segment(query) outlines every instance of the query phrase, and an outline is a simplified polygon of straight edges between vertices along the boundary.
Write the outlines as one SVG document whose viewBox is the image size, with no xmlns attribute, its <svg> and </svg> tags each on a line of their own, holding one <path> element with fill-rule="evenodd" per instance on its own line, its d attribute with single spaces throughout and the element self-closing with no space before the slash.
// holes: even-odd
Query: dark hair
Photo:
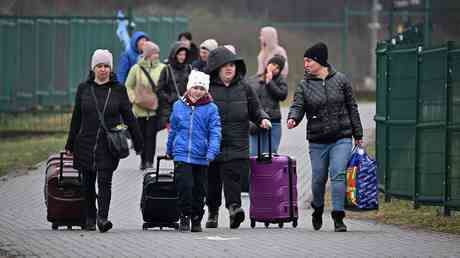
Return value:
<svg viewBox="0 0 460 258">
<path fill-rule="evenodd" d="M 183 37 L 187 38 L 188 40 L 192 41 L 192 34 L 189 32 L 183 32 L 179 34 L 178 39 L 179 40 Z"/>
</svg>

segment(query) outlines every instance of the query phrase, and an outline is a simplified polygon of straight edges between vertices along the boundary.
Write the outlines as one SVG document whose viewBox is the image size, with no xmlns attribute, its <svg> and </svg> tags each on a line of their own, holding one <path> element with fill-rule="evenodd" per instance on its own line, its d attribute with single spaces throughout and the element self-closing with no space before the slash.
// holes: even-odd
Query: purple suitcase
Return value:
<svg viewBox="0 0 460 258">
<path fill-rule="evenodd" d="M 250 179 L 250 211 L 251 227 L 254 228 L 257 222 L 264 222 L 266 228 L 271 223 L 275 223 L 282 227 L 284 222 L 292 222 L 293 227 L 297 226 L 298 216 L 297 191 L 296 160 L 286 155 L 281 155 L 271 154 L 271 147 L 269 153 L 260 154 L 260 135 L 258 141 L 258 155 L 250 157 L 250 166 L 251 170 Z M 269 146 L 271 146 L 271 140 L 269 140 Z"/>
</svg>

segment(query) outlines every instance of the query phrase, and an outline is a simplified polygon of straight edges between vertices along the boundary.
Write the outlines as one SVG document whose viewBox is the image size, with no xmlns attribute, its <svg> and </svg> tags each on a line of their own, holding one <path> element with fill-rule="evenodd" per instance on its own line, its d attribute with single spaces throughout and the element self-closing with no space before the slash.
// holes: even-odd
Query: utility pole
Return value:
<svg viewBox="0 0 460 258">
<path fill-rule="evenodd" d="M 424 43 L 425 47 L 430 47 L 431 45 L 431 40 L 432 26 L 431 13 L 432 15 L 431 4 L 431 0 L 425 0 L 425 7 L 424 14 L 425 12 L 424 19 Z"/>
<path fill-rule="evenodd" d="M 378 39 L 378 33 L 380 28 L 379 17 L 379 13 L 382 8 L 378 0 L 372 0 L 371 14 L 371 21 L 368 25 L 370 32 L 370 57 L 371 55 L 370 62 L 370 71 L 369 76 L 365 79 L 365 83 L 366 90 L 373 91 L 376 89 L 376 60 L 377 62 L 376 54 L 376 50 Z"/>
</svg>

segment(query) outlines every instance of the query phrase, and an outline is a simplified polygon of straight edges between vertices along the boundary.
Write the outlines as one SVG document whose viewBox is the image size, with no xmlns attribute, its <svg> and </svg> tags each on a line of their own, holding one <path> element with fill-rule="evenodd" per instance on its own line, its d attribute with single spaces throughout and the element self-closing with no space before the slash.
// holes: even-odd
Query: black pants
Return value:
<svg viewBox="0 0 460 258">
<path fill-rule="evenodd" d="M 83 212 L 86 218 L 90 218 L 95 219 L 96 215 L 101 218 L 108 218 L 109 209 L 111 198 L 111 191 L 113 171 L 101 171 L 103 170 L 93 171 L 86 170 L 82 172 L 83 186 L 83 191 L 85 198 L 85 204 Z M 97 178 L 98 190 L 97 198 L 98 204 L 98 211 L 96 208 L 96 193 L 95 184 Z"/>
<path fill-rule="evenodd" d="M 137 119 L 144 141 L 144 147 L 143 151 L 141 155 L 141 162 L 145 163 L 148 162 L 153 164 L 155 154 L 156 146 L 157 126 L 158 116 L 152 116 L 150 117 L 140 117 Z"/>
<path fill-rule="evenodd" d="M 193 218 L 198 216 L 200 221 L 204 213 L 204 200 L 206 196 L 207 188 L 207 171 L 208 167 L 180 162 L 175 162 L 175 175 L 176 185 L 179 197 L 179 206 L 181 213 L 186 216 L 190 216 Z"/>
<path fill-rule="evenodd" d="M 240 159 L 224 162 L 212 162 L 209 167 L 208 178 L 208 193 L 207 204 L 211 212 L 212 211 L 217 212 L 221 205 L 222 187 L 224 191 L 225 203 L 226 208 L 233 206 L 241 207 L 241 175 L 249 169 L 249 159 Z"/>
</svg>

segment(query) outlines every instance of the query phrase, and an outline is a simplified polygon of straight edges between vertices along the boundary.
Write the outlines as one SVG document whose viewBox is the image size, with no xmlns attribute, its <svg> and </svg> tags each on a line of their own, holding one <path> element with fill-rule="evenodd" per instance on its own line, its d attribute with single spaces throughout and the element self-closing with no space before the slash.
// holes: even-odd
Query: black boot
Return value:
<svg viewBox="0 0 460 258">
<path fill-rule="evenodd" d="M 240 207 L 236 205 L 231 205 L 229 208 L 230 226 L 231 229 L 235 229 L 239 227 L 242 222 L 243 222 L 245 217 L 244 210 Z"/>
<path fill-rule="evenodd" d="M 343 220 L 345 216 L 345 212 L 343 211 L 332 211 L 331 214 L 334 224 L 335 232 L 346 232 L 347 230 L 347 228 L 343 221 Z"/>
<path fill-rule="evenodd" d="M 179 230 L 179 231 L 184 232 L 189 232 L 190 230 L 190 216 L 181 215 L 180 217 Z"/>
<path fill-rule="evenodd" d="M 139 167 L 140 170 L 145 170 L 146 168 L 146 163 L 142 160 Z"/>
<path fill-rule="evenodd" d="M 97 221 L 97 225 L 98 227 L 100 232 L 102 233 L 106 232 L 112 228 L 113 226 L 112 222 L 110 221 L 106 218 L 102 218 L 98 217 Z"/>
<path fill-rule="evenodd" d="M 96 219 L 94 218 L 87 218 L 86 221 L 85 225 L 83 229 L 89 231 L 95 231 L 96 229 Z"/>
<path fill-rule="evenodd" d="M 201 216 L 194 216 L 193 218 L 192 216 L 191 223 L 191 232 L 202 232 L 201 221 Z"/>
<path fill-rule="evenodd" d="M 207 227 L 205 228 L 217 228 L 218 226 L 218 210 L 214 210 L 208 209 L 208 218 L 205 226 Z"/>
<path fill-rule="evenodd" d="M 322 226 L 323 222 L 322 217 L 324 210 L 324 206 L 317 207 L 312 203 L 311 202 L 311 206 L 314 210 L 312 214 L 312 224 L 315 231 L 319 230 Z"/>
<path fill-rule="evenodd" d="M 145 162 L 145 169 L 153 168 L 153 163 L 151 162 L 147 162 L 149 161 Z"/>
</svg>

